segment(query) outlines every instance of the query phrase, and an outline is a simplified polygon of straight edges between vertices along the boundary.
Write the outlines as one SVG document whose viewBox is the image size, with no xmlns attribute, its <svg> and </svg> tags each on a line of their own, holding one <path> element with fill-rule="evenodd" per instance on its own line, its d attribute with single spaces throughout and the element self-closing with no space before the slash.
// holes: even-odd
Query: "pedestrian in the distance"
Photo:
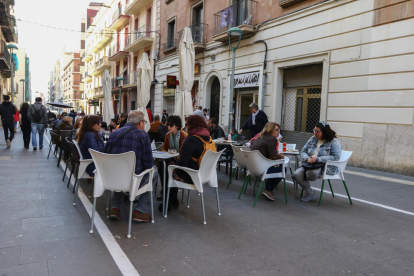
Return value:
<svg viewBox="0 0 414 276">
<path fill-rule="evenodd" d="M 43 149 L 43 139 L 44 131 L 48 121 L 47 110 L 46 112 L 46 107 L 42 105 L 42 98 L 38 97 L 37 97 L 34 104 L 30 105 L 29 109 L 28 110 L 28 118 L 31 123 L 32 138 L 32 142 L 33 150 L 36 151 L 37 149 L 37 141 L 36 136 L 37 130 L 39 133 L 39 149 Z"/>
<path fill-rule="evenodd" d="M 16 105 L 14 105 L 16 112 L 14 116 L 14 132 L 17 133 L 17 129 L 19 121 L 19 110 Z"/>
<path fill-rule="evenodd" d="M 73 123 L 77 120 L 75 119 L 77 115 L 75 111 L 72 109 L 68 115 L 68 116 L 72 117 L 73 120 L 72 121 Z"/>
<path fill-rule="evenodd" d="M 4 101 L 3 102 L 0 106 L 0 114 L 2 122 L 4 133 L 5 139 L 7 144 L 7 148 L 11 148 L 11 141 L 13 140 L 14 136 L 14 131 L 13 127 L 14 121 L 14 116 L 16 112 L 15 108 L 10 101 L 10 96 L 6 95 L 3 96 Z"/>
<path fill-rule="evenodd" d="M 28 118 L 27 113 L 28 115 L 29 104 L 24 102 L 20 110 L 19 119 L 20 127 L 23 134 L 24 148 L 29 149 L 30 138 L 31 128 L 31 123 Z"/>
</svg>

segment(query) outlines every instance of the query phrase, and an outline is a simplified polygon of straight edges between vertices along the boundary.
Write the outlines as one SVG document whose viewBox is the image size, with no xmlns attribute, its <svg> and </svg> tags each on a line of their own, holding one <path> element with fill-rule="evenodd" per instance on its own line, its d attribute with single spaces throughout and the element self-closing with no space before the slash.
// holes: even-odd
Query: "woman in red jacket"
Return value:
<svg viewBox="0 0 414 276">
<path fill-rule="evenodd" d="M 19 108 L 18 110 L 17 106 L 15 106 L 16 112 L 16 114 L 14 116 L 14 132 L 17 133 L 17 128 L 19 121 Z"/>
</svg>

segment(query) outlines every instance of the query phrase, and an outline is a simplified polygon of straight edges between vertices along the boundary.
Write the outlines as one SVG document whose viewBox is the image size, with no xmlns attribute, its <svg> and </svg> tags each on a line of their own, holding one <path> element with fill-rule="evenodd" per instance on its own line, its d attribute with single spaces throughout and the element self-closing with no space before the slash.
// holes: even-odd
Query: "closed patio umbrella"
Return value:
<svg viewBox="0 0 414 276">
<path fill-rule="evenodd" d="M 105 70 L 104 73 L 102 81 L 104 93 L 104 100 L 105 98 L 103 113 L 103 121 L 107 123 L 109 125 L 111 119 L 115 117 L 113 109 L 113 104 L 111 92 L 111 78 L 108 70 Z"/>
<path fill-rule="evenodd" d="M 179 47 L 179 91 L 176 98 L 174 114 L 180 116 L 184 120 L 186 116 L 193 115 L 193 110 L 191 94 L 191 90 L 193 86 L 194 80 L 195 51 L 191 31 L 189 27 L 185 27 L 183 32 L 182 39 L 180 42 Z"/>
<path fill-rule="evenodd" d="M 139 63 L 137 67 L 137 101 L 138 111 L 141 111 L 144 115 L 145 119 L 147 123 L 145 127 L 145 131 L 148 131 L 150 127 L 150 123 L 148 115 L 146 108 L 150 100 L 151 73 L 152 70 L 147 53 L 143 53 Z"/>
</svg>

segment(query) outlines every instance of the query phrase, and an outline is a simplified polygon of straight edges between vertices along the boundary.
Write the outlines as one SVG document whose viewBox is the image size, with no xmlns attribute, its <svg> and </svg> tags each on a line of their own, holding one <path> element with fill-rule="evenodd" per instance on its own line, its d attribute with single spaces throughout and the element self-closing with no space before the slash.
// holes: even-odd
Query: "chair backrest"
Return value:
<svg viewBox="0 0 414 276">
<path fill-rule="evenodd" d="M 79 146 L 78 142 L 74 140 L 72 140 L 72 141 L 76 147 L 80 158 L 81 159 L 83 160 L 84 159 Z"/>
<path fill-rule="evenodd" d="M 251 173 L 256 176 L 260 176 L 266 173 L 269 168 L 273 165 L 282 164 L 284 165 L 284 159 L 275 160 L 271 160 L 266 158 L 257 150 L 251 151 L 247 151 L 241 150 L 244 155 L 246 162 L 246 166 L 250 173 Z"/>
<path fill-rule="evenodd" d="M 343 162 L 334 165 L 339 168 L 341 173 L 343 173 L 344 172 L 347 165 L 347 163 L 353 152 L 351 151 L 346 151 L 342 150 L 341 153 L 340 159 L 337 161 Z"/>
<path fill-rule="evenodd" d="M 60 131 L 61 135 L 60 134 L 61 138 L 61 143 L 62 147 L 66 147 L 66 139 L 64 138 L 69 137 L 71 137 L 71 130 L 62 130 Z"/>
<path fill-rule="evenodd" d="M 236 162 L 240 167 L 246 167 L 246 164 L 245 157 L 242 151 L 240 150 L 249 151 L 250 149 L 250 148 L 246 146 L 239 146 L 231 145 Z"/>
<path fill-rule="evenodd" d="M 136 162 L 135 152 L 132 151 L 120 154 L 107 154 L 96 151 L 92 149 L 89 149 L 96 168 L 93 197 L 99 197 L 103 194 L 105 190 L 109 190 L 126 192 L 130 190 Z"/>
<path fill-rule="evenodd" d="M 67 146 L 68 144 L 70 155 L 71 161 L 74 163 L 79 164 L 80 155 L 79 154 L 76 145 L 71 141 L 70 141 L 68 137 L 65 137 Z"/>
<path fill-rule="evenodd" d="M 210 182 L 212 176 L 217 175 L 213 173 L 216 169 L 217 162 L 224 150 L 223 150 L 219 152 L 214 152 L 210 150 L 209 150 L 207 151 L 206 151 L 201 161 L 200 168 L 199 166 L 200 175 L 202 183 L 203 184 Z"/>
<path fill-rule="evenodd" d="M 156 150 L 160 151 L 162 148 L 164 143 L 162 142 L 155 142 L 155 144 Z"/>
<path fill-rule="evenodd" d="M 57 135 L 55 131 L 50 131 L 51 138 L 52 144 L 57 144 L 58 140 L 59 142 L 60 137 L 61 136 Z"/>
</svg>

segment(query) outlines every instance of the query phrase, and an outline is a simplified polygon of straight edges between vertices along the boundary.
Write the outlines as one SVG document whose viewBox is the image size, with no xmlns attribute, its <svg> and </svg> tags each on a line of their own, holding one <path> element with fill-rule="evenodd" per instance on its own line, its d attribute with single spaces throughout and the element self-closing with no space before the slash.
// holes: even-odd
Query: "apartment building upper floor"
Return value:
<svg viewBox="0 0 414 276">
<path fill-rule="evenodd" d="M 299 10 L 324 1 L 326 0 L 281 0 L 277 1 L 259 0 L 164 0 L 160 0 L 160 33 L 162 46 L 160 56 L 161 58 L 176 52 L 184 28 L 188 26 L 191 30 L 196 52 L 199 52 L 205 49 L 208 43 L 217 42 L 228 42 L 227 30 L 233 27 L 239 27 L 243 32 L 243 36 L 246 37 L 253 35 L 255 31 L 255 26 L 265 22 Z"/>
</svg>

